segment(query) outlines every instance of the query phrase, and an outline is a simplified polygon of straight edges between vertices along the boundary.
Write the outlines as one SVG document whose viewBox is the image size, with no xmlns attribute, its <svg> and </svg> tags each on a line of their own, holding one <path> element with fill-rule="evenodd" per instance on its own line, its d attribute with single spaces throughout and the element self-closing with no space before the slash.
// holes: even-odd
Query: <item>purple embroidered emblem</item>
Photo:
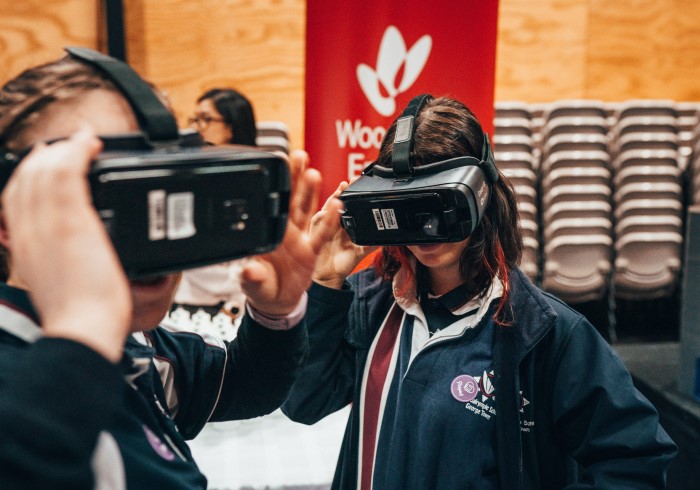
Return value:
<svg viewBox="0 0 700 490">
<path fill-rule="evenodd" d="M 150 444 L 157 454 L 166 460 L 171 461 L 175 459 L 175 455 L 171 449 L 154 433 L 145 425 L 142 425 L 143 429 Z"/>
<path fill-rule="evenodd" d="M 451 395 L 457 400 L 463 402 L 469 402 L 475 398 L 479 390 L 478 383 L 472 376 L 466 375 L 459 375 L 451 382 Z"/>
</svg>

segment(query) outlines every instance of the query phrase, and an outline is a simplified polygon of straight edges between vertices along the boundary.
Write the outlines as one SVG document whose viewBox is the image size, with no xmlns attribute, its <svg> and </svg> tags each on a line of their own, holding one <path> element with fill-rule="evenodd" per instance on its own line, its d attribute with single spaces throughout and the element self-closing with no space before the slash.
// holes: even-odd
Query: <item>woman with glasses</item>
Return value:
<svg viewBox="0 0 700 490">
<path fill-rule="evenodd" d="M 207 141 L 215 145 L 226 144 L 236 144 L 252 146 L 256 146 L 256 127 L 253 107 L 247 98 L 236 90 L 223 88 L 215 88 L 204 93 L 198 98 L 195 113 L 189 119 L 190 126 L 200 132 Z"/>
</svg>

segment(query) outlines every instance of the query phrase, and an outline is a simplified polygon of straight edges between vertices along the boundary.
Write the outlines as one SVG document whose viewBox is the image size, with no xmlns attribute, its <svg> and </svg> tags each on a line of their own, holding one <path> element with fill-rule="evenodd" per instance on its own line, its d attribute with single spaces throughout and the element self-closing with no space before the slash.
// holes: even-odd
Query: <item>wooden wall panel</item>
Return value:
<svg viewBox="0 0 700 490">
<path fill-rule="evenodd" d="M 679 100 L 700 100 L 700 6 L 700 2 L 693 0 L 629 0 L 622 2 L 613 2 L 606 0 L 590 0 L 590 33 L 588 37 L 588 64 L 585 96 L 607 100 L 621 100 L 633 98 L 669 98 Z"/>
<path fill-rule="evenodd" d="M 544 101 L 583 96 L 586 76 L 588 21 L 589 0 L 500 0 L 496 70 L 495 100 L 520 100 L 528 102 Z"/>
<path fill-rule="evenodd" d="M 605 0 L 500 0 L 496 73 L 496 99 L 535 102 L 576 97 L 622 100 L 637 97 L 700 101 L 700 3 L 695 0 L 630 0 L 622 3 Z M 138 71 L 167 91 L 181 122 L 185 120 L 200 92 L 215 86 L 232 86 L 251 96 L 259 119 L 284 120 L 291 128 L 292 147 L 303 147 L 304 94 L 305 0 L 125 0 L 129 60 Z M 102 0 L 0 0 L 0 83 L 27 67 L 59 57 L 65 45 L 101 46 L 99 8 Z"/>
<path fill-rule="evenodd" d="M 61 57 L 64 53 L 62 47 L 69 45 L 77 45 L 97 48 L 98 42 L 98 2 L 94 0 L 0 0 L 0 84 L 29 67 Z"/>
<path fill-rule="evenodd" d="M 196 97 L 207 89 L 217 86 L 229 86 L 238 89 L 252 100 L 258 120 L 279 120 L 289 124 L 292 147 L 303 147 L 304 93 L 305 0 L 126 0 L 126 17 L 128 21 L 129 59 L 141 74 L 166 90 L 182 123 L 193 109 Z"/>
</svg>

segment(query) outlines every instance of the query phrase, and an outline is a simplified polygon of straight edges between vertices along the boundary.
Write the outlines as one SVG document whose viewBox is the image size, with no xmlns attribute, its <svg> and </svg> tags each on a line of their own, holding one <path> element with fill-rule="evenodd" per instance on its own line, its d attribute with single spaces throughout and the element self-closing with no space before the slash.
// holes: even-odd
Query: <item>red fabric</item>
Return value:
<svg viewBox="0 0 700 490">
<path fill-rule="evenodd" d="M 413 96 L 422 93 L 457 98 L 472 109 L 488 132 L 492 132 L 498 2 L 434 0 L 358 0 L 339 7 L 336 3 L 323 0 L 308 0 L 307 7 L 305 148 L 310 154 L 312 166 L 319 169 L 324 177 L 322 192 L 324 200 L 337 186 L 339 182 L 359 173 L 364 166 L 375 158 L 384 132 Z M 376 80 L 380 72 L 383 83 Z"/>
<path fill-rule="evenodd" d="M 368 360 L 370 364 L 365 391 L 365 398 L 363 410 L 362 459 L 361 490 L 367 490 L 371 489 L 375 447 L 379 424 L 382 396 L 394 349 L 397 348 L 397 339 L 400 328 L 403 311 L 398 305 L 394 304 L 378 340 L 372 357 Z"/>
</svg>

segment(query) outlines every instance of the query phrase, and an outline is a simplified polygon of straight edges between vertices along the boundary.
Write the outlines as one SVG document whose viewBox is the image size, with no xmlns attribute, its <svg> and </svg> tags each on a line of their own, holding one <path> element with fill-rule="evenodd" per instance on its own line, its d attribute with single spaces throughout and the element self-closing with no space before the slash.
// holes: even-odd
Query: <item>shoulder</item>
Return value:
<svg viewBox="0 0 700 490">
<path fill-rule="evenodd" d="M 597 331 L 584 316 L 553 294 L 544 291 L 530 282 L 528 278 L 520 271 L 516 269 L 511 273 L 511 298 L 510 303 L 513 309 L 514 325 L 518 335 L 526 348 L 544 342 L 550 348 L 557 344 L 561 345 L 569 342 L 573 335 L 587 337 L 592 341 L 597 342 Z"/>
</svg>

